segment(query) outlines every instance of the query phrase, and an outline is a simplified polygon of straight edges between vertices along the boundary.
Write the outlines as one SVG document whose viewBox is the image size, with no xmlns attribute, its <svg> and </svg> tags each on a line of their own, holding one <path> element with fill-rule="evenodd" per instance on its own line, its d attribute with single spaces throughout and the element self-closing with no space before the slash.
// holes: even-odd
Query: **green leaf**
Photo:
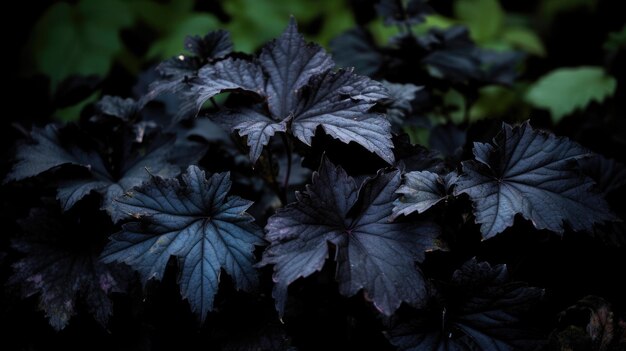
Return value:
<svg viewBox="0 0 626 351">
<path fill-rule="evenodd" d="M 479 43 L 484 43 L 489 41 L 498 36 L 503 25 L 505 15 L 498 1 L 499 0 L 457 0 L 454 5 L 454 10 L 455 16 L 461 20 L 469 28 L 472 39 Z"/>
<path fill-rule="evenodd" d="M 125 2 L 114 0 L 104 2 L 95 0 L 83 0 L 74 5 L 63 2 L 56 3 L 48 8 L 34 27 L 30 42 L 37 71 L 49 75 L 53 87 L 65 78 L 73 74 L 88 75 L 92 74 L 107 75 L 115 56 L 124 49 L 119 34 L 120 29 L 132 25 L 133 17 Z"/>
<path fill-rule="evenodd" d="M 58 119 L 64 122 L 78 121 L 80 119 L 81 111 L 88 105 L 97 101 L 101 92 L 97 91 L 91 95 L 74 105 L 58 109 L 54 112 L 54 116 Z"/>
<path fill-rule="evenodd" d="M 321 23 L 316 23 L 320 30 L 313 39 L 326 47 L 329 40 L 339 33 L 352 27 L 353 19 L 350 11 L 343 1 L 329 0 L 305 1 L 291 1 L 287 0 L 277 1 L 239 0 L 223 1 L 224 10 L 231 16 L 232 20 L 225 26 L 231 33 L 237 51 L 252 52 L 258 48 L 264 43 L 280 34 L 286 25 L 290 16 L 294 16 L 300 24 L 306 24 L 318 19 L 322 19 Z"/>
<path fill-rule="evenodd" d="M 546 54 L 544 46 L 538 35 L 530 29 L 522 27 L 512 27 L 510 28 L 506 28 L 502 35 L 501 39 L 512 47 L 534 55 L 544 57 Z"/>
<path fill-rule="evenodd" d="M 578 109 L 583 109 L 593 101 L 602 102 L 604 99 L 613 95 L 616 89 L 617 82 L 615 78 L 607 74 L 602 67 L 586 66 L 575 68 L 563 68 L 557 69 L 543 76 L 534 84 L 530 88 L 526 95 L 526 101 L 535 107 L 549 109 L 554 123 L 558 123 L 562 118 Z"/>
<path fill-rule="evenodd" d="M 626 25 L 624 25 L 621 30 L 614 32 L 609 33 L 607 39 L 602 47 L 607 51 L 617 51 L 621 48 L 626 48 Z"/>
</svg>

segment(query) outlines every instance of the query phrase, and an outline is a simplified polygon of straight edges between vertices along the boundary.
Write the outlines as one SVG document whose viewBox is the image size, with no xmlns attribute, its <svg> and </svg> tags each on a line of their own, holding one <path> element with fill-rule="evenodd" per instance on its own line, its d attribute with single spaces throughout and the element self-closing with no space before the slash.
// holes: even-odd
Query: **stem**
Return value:
<svg viewBox="0 0 626 351">
<path fill-rule="evenodd" d="M 275 173 L 272 161 L 272 155 L 268 148 L 265 148 L 266 156 L 268 164 L 268 169 L 271 176 L 272 184 L 274 188 L 275 193 L 277 194 L 282 204 L 284 205 L 287 203 L 286 198 L 286 191 L 281 191 L 280 187 L 277 180 L 276 181 Z"/>
<path fill-rule="evenodd" d="M 287 168 L 284 181 L 283 184 L 283 191 L 285 194 L 285 199 L 286 197 L 287 189 L 289 184 L 289 180 L 292 166 L 292 152 L 290 144 L 286 134 L 281 134 L 281 138 L 283 143 L 285 146 L 287 154 Z"/>
</svg>

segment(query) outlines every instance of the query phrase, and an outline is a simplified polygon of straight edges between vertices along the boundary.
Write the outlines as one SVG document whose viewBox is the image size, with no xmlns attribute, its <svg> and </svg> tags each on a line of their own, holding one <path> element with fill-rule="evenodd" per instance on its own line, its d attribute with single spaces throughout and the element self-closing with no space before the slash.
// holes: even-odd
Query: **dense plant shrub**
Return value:
<svg viewBox="0 0 626 351">
<path fill-rule="evenodd" d="M 530 122 L 507 112 L 521 100 L 495 111 L 504 115 L 502 121 L 469 109 L 480 105 L 494 86 L 512 90 L 528 58 L 521 52 L 478 47 L 465 26 L 414 29 L 434 10 L 423 0 L 407 2 L 383 1 L 377 5 L 378 15 L 399 32 L 383 45 L 362 25 L 332 40 L 333 56 L 301 35 L 293 16 L 281 35 L 253 54 L 235 52 L 228 31 L 216 30 L 202 36 L 187 36 L 184 53 L 160 63 L 136 98 L 104 95 L 76 121 L 33 126 L 14 147 L 13 159 L 4 179 L 4 209 L 21 217 L 11 227 L 0 257 L 8 276 L 4 296 L 17 304 L 5 307 L 7 320 L 26 310 L 19 321 L 37 320 L 33 328 L 51 333 L 41 322 L 42 313 L 56 333 L 80 340 L 105 340 L 95 348 L 161 349 L 189 347 L 196 342 L 215 349 L 253 350 L 324 349 L 479 350 L 560 349 L 621 350 L 625 345 L 623 268 L 625 264 L 623 210 L 619 205 L 626 181 L 626 169 L 621 162 L 596 152 L 594 143 L 554 124 L 593 101 L 601 108 L 620 110 L 617 102 L 605 99 L 616 91 L 616 80 L 599 67 L 587 67 L 572 76 L 604 81 L 605 90 L 582 98 L 581 106 L 555 106 L 543 95 L 573 77 L 562 71 L 540 79 L 529 91 L 526 103 L 552 113 Z M 90 79 L 76 78 L 63 84 L 84 89 Z M 45 345 L 19 339 L 19 333 L 8 341 L 37 348 Z M 608 130 L 608 136 L 619 140 L 620 131 Z M 67 340 L 58 344 L 74 348 L 78 344 Z M 600 129 L 594 121 L 580 128 Z"/>
</svg>

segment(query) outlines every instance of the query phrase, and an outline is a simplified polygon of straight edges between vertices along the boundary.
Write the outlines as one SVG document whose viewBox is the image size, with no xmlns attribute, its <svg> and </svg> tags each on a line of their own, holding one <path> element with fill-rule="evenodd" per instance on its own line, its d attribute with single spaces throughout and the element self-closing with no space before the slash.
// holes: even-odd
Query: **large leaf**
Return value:
<svg viewBox="0 0 626 351">
<path fill-rule="evenodd" d="M 267 237 L 271 244 L 265 251 L 261 265 L 274 264 L 274 295 L 279 313 L 283 315 L 287 296 L 288 286 L 298 278 L 308 276 L 321 269 L 329 253 L 329 245 L 334 247 L 340 293 L 350 297 L 362 290 L 380 311 L 388 315 L 392 313 L 404 302 L 419 305 L 425 301 L 426 289 L 422 273 L 415 265 L 415 261 L 423 261 L 425 251 L 437 248 L 438 228 L 433 224 L 425 222 L 396 223 L 391 221 L 391 210 L 396 191 L 400 183 L 399 171 L 383 172 L 359 185 L 344 170 L 331 164 L 328 160 L 324 159 L 318 172 L 314 173 L 312 184 L 303 192 L 296 195 L 297 201 L 280 210 L 269 219 L 266 227 Z"/>
<path fill-rule="evenodd" d="M 564 117 L 579 109 L 583 109 L 593 101 L 600 102 L 614 94 L 616 89 L 617 83 L 616 79 L 605 72 L 603 68 L 591 66 L 585 66 L 574 68 L 561 68 L 548 73 L 542 77 L 530 87 L 526 95 L 526 100 L 535 107 L 542 108 L 549 110 L 554 122 L 557 123 Z"/>
<path fill-rule="evenodd" d="M 195 166 L 190 166 L 180 179 L 153 177 L 141 186 L 135 188 L 119 200 L 116 210 L 137 220 L 123 225 L 122 231 L 114 235 L 102 254 L 103 262 L 124 262 L 139 272 L 144 283 L 152 278 L 161 279 L 170 256 L 176 256 L 180 265 L 179 282 L 183 298 L 188 299 L 192 309 L 203 320 L 212 308 L 214 297 L 217 292 L 222 268 L 230 275 L 238 289 L 250 290 L 257 285 L 257 273 L 253 266 L 255 262 L 254 247 L 263 243 L 261 230 L 254 223 L 254 218 L 245 212 L 252 202 L 233 196 L 227 196 L 231 185 L 228 173 L 212 175 L 208 180 L 204 172 Z"/>
<path fill-rule="evenodd" d="M 399 323 L 387 334 L 392 344 L 404 351 L 429 350 L 454 350 L 458 351 L 483 350 L 517 350 L 532 349 L 538 344 L 533 341 L 531 334 L 519 329 L 520 312 L 540 299 L 544 290 L 530 287 L 520 282 L 511 282 L 505 265 L 490 266 L 487 262 L 479 262 L 474 258 L 465 263 L 460 269 L 454 272 L 451 283 L 441 289 L 441 300 L 445 305 L 434 306 L 431 311 L 423 311 L 407 321 Z"/>
<path fill-rule="evenodd" d="M 257 60 L 228 59 L 204 67 L 195 79 L 189 80 L 187 88 L 180 86 L 174 89 L 185 100 L 180 110 L 197 112 L 208 99 L 224 91 L 232 91 L 256 95 L 265 104 L 219 112 L 211 117 L 217 122 L 247 138 L 250 158 L 254 163 L 275 132 L 289 132 L 309 146 L 318 126 L 322 127 L 327 134 L 345 143 L 356 142 L 391 164 L 393 159 L 390 124 L 384 116 L 370 111 L 377 102 L 387 98 L 388 94 L 383 85 L 347 70 L 332 71 L 334 63 L 321 47 L 306 43 L 298 30 L 293 18 L 284 33 L 277 39 L 265 46 Z"/>
<path fill-rule="evenodd" d="M 108 297 L 109 293 L 123 291 L 130 276 L 123 267 L 105 264 L 98 261 L 99 251 L 102 247 L 105 234 L 97 218 L 83 218 L 71 215 L 63 215 L 57 210 L 34 208 L 26 219 L 20 223 L 26 235 L 12 242 L 12 248 L 26 255 L 12 265 L 15 272 L 9 283 L 20 285 L 24 297 L 39 294 L 39 308 L 45 312 L 50 324 L 57 330 L 65 328 L 73 315 L 77 313 L 77 301 L 82 302 L 98 322 L 105 325 L 112 312 L 112 303 Z"/>
<path fill-rule="evenodd" d="M 126 191 L 148 179 L 150 175 L 173 176 L 180 172 L 179 161 L 194 161 L 202 156 L 202 149 L 199 144 L 185 141 L 177 142 L 175 138 L 155 132 L 151 132 L 137 140 L 135 125 L 129 125 L 121 131 L 123 135 L 118 146 L 114 144 L 105 149 L 96 146 L 98 141 L 92 139 L 75 125 L 68 125 L 60 128 L 52 124 L 42 129 L 33 129 L 31 136 L 34 143 L 26 144 L 18 150 L 16 163 L 11 173 L 7 176 L 6 181 L 20 180 L 69 165 L 77 166 L 83 170 L 59 183 L 57 195 L 64 210 L 71 208 L 86 195 L 93 191 L 100 193 L 104 199 L 102 207 L 108 211 L 116 222 L 120 219 L 111 207 L 113 199 L 122 195 Z M 175 160 L 173 150 L 191 153 L 191 158 Z M 120 152 L 123 157 L 117 158 L 113 157 L 114 152 Z M 109 113 L 123 112 L 110 109 Z"/>
<path fill-rule="evenodd" d="M 463 162 L 463 174 L 456 183 L 455 195 L 467 193 L 473 202 L 476 222 L 481 224 L 481 231 L 485 239 L 492 237 L 512 225 L 516 214 L 521 214 L 525 219 L 530 220 L 537 229 L 546 229 L 559 233 L 564 232 L 564 221 L 575 231 L 592 229 L 594 223 L 613 219 L 606 203 L 602 196 L 592 190 L 593 181 L 580 173 L 576 166 L 579 159 L 592 156 L 589 151 L 568 139 L 532 129 L 528 123 L 513 127 L 505 123 L 501 131 L 494 139 L 492 144 L 475 143 L 473 151 L 476 160 Z"/>
</svg>

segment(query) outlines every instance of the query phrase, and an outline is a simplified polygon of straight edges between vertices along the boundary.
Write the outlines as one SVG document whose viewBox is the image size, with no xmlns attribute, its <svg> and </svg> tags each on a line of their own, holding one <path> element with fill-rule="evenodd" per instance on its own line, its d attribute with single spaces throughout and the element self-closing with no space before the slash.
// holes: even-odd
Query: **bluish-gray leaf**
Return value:
<svg viewBox="0 0 626 351">
<path fill-rule="evenodd" d="M 192 309 L 203 320 L 212 308 L 214 296 L 217 292 L 221 269 L 225 270 L 233 280 L 237 289 L 250 290 L 257 285 L 257 273 L 253 266 L 255 259 L 253 252 L 255 245 L 263 245 L 262 232 L 254 223 L 254 219 L 244 211 L 253 203 L 235 196 L 227 196 L 231 184 L 228 173 L 216 174 L 207 179 L 204 172 L 195 166 L 190 166 L 180 179 L 153 177 L 141 186 L 135 188 L 119 200 L 115 210 L 137 220 L 124 225 L 121 232 L 114 235 L 102 254 L 103 262 L 124 262 L 139 272 L 144 282 L 152 278 L 161 279 L 170 256 L 178 258 L 180 272 L 179 281 L 182 297 L 189 300 Z"/>
<path fill-rule="evenodd" d="M 481 231 L 485 239 L 492 237 L 512 225 L 516 214 L 520 214 L 538 229 L 546 229 L 559 233 L 563 233 L 565 222 L 575 231 L 592 229 L 594 223 L 615 219 L 601 195 L 593 191 L 593 181 L 584 175 L 576 168 L 577 160 L 591 156 L 589 151 L 568 139 L 532 129 L 528 123 L 514 127 L 504 123 L 501 131 L 494 139 L 492 144 L 474 143 L 474 152 L 475 160 L 463 162 L 463 174 L 456 183 L 455 195 L 467 193 L 473 202 L 476 222 L 481 224 Z"/>
<path fill-rule="evenodd" d="M 289 285 L 298 278 L 308 276 L 321 269 L 329 253 L 329 245 L 333 245 L 336 251 L 337 271 L 340 293 L 349 297 L 362 290 L 380 311 L 388 315 L 392 313 L 404 302 L 420 305 L 426 297 L 426 289 L 421 271 L 415 266 L 415 262 L 424 260 L 424 252 L 439 247 L 436 241 L 439 231 L 436 225 L 425 222 L 395 223 L 391 221 L 391 207 L 401 178 L 398 171 L 386 173 L 381 171 L 376 177 L 368 179 L 360 186 L 339 167 L 335 167 L 328 160 L 323 160 L 320 170 L 314 173 L 312 184 L 307 186 L 305 191 L 297 194 L 297 201 L 280 210 L 269 219 L 266 227 L 267 239 L 271 244 L 265 251 L 261 265 L 274 264 L 274 295 L 279 313 L 283 314 Z"/>
</svg>

